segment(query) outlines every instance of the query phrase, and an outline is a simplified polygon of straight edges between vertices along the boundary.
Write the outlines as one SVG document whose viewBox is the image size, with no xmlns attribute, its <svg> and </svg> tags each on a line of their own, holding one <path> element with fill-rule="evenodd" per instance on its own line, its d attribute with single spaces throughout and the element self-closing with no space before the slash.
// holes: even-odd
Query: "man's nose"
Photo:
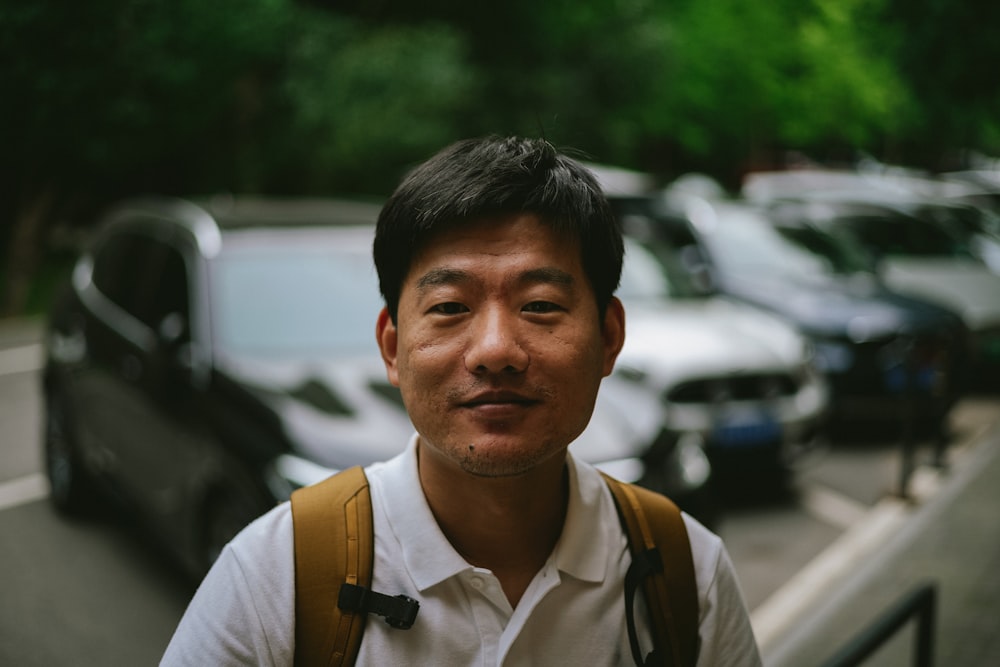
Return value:
<svg viewBox="0 0 1000 667">
<path fill-rule="evenodd" d="M 476 321 L 470 332 L 470 338 L 466 354 L 466 365 L 468 370 L 474 373 L 491 372 L 495 373 L 508 372 L 522 372 L 527 368 L 530 358 L 520 342 L 521 331 L 519 318 L 515 315 L 498 308 L 485 310 L 478 315 Z"/>
</svg>

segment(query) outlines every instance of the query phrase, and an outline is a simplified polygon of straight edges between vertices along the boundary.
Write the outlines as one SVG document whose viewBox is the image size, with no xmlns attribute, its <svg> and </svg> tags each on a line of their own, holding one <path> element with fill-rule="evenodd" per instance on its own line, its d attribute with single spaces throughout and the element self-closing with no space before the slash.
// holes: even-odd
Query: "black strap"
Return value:
<svg viewBox="0 0 1000 667">
<path fill-rule="evenodd" d="M 663 571 L 663 563 L 658 548 L 654 547 L 635 554 L 625 576 L 625 598 L 627 629 L 633 659 L 638 667 L 643 667 L 662 664 L 655 648 L 643 660 L 638 638 L 634 615 L 634 601 L 637 590 L 646 577 Z M 664 655 L 670 655 L 668 650 Z"/>
<path fill-rule="evenodd" d="M 338 596 L 338 608 L 344 611 L 372 613 L 384 617 L 385 622 L 393 628 L 402 629 L 409 629 L 413 624 L 419 610 L 419 602 L 405 595 L 391 596 L 373 591 L 366 588 L 345 582 L 341 586 Z"/>
</svg>

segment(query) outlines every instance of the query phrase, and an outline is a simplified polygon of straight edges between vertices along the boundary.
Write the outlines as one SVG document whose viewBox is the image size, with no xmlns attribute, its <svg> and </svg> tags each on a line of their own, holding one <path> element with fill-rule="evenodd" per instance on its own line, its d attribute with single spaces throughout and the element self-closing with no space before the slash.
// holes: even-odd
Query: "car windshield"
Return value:
<svg viewBox="0 0 1000 667">
<path fill-rule="evenodd" d="M 853 239 L 848 235 L 829 233 L 813 227 L 805 226 L 788 226 L 776 225 L 775 229 L 783 238 L 828 261 L 833 273 L 846 274 L 871 271 L 870 255 Z"/>
<path fill-rule="evenodd" d="M 705 295 L 692 285 L 680 263 L 679 252 L 669 244 L 662 242 L 640 242 L 631 238 L 625 238 L 625 255 L 620 284 L 616 293 L 622 300 L 656 300 L 699 297 Z"/>
<path fill-rule="evenodd" d="M 971 257 L 970 251 L 961 239 L 935 223 L 916 217 L 889 214 L 879 215 L 858 214 L 845 216 L 836 221 L 836 226 L 847 231 L 862 243 L 880 255 L 906 257 Z"/>
<path fill-rule="evenodd" d="M 218 347 L 229 354 L 247 357 L 283 358 L 322 355 L 338 355 L 375 350 L 374 327 L 381 304 L 373 263 L 368 253 L 338 250 L 335 240 L 326 239 L 319 243 L 308 244 L 245 245 L 223 252 L 214 263 L 212 278 L 212 296 L 214 337 Z"/>
<path fill-rule="evenodd" d="M 986 208 L 971 206 L 958 206 L 926 205 L 917 210 L 916 215 L 934 223 L 946 230 L 949 234 L 965 243 L 969 242 L 971 238 L 979 234 L 996 235 L 1000 234 L 1000 217 Z"/>
<path fill-rule="evenodd" d="M 713 259 L 722 272 L 735 276 L 769 276 L 781 279 L 789 278 L 814 280 L 818 277 L 829 277 L 835 274 L 866 270 L 867 265 L 862 255 L 853 252 L 833 237 L 806 228 L 778 227 L 755 211 L 734 208 L 721 210 L 711 225 L 705 225 L 702 230 Z"/>
</svg>

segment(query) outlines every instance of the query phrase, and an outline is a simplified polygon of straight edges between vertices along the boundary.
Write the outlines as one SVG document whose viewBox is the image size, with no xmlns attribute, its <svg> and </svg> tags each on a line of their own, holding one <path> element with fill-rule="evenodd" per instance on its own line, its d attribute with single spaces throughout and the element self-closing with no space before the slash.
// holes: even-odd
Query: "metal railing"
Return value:
<svg viewBox="0 0 1000 667">
<path fill-rule="evenodd" d="M 856 635 L 835 654 L 822 665 L 822 667 L 851 667 L 859 665 L 899 631 L 911 618 L 916 617 L 916 631 L 914 639 L 913 667 L 932 667 L 934 660 L 934 629 L 936 617 L 937 595 L 936 583 L 926 582 L 914 588 L 881 614 L 872 624 Z"/>
</svg>

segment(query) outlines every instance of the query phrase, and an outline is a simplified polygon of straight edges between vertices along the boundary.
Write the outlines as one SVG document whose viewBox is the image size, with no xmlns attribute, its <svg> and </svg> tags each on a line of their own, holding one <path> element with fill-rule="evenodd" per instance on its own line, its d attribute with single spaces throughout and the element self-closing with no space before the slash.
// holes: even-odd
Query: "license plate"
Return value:
<svg viewBox="0 0 1000 667">
<path fill-rule="evenodd" d="M 718 446 L 730 448 L 745 447 L 751 447 L 773 443 L 781 438 L 782 432 L 781 425 L 769 414 L 756 411 L 746 411 L 727 414 L 719 418 L 714 426 L 712 439 Z"/>
</svg>

